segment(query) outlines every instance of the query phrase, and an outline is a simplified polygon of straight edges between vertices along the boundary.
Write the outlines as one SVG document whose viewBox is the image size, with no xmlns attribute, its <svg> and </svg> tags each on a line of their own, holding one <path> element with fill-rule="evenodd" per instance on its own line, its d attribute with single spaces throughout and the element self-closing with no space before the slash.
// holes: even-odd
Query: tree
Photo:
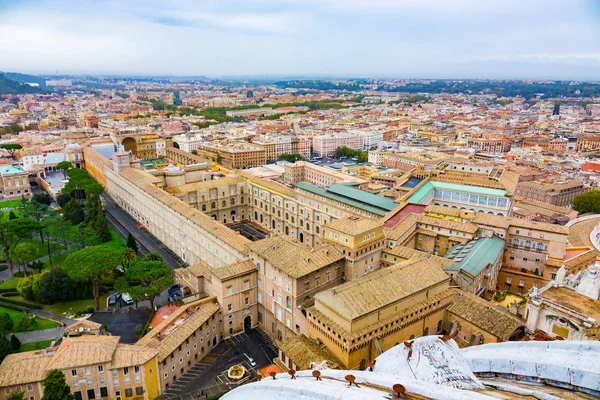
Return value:
<svg viewBox="0 0 600 400">
<path fill-rule="evenodd" d="M 163 259 L 159 252 L 150 252 L 148 253 L 147 253 L 144 259 L 146 261 L 156 261 L 163 262 Z"/>
<path fill-rule="evenodd" d="M 23 205 L 23 213 L 24 217 L 36 221 L 38 224 L 38 233 L 43 245 L 44 243 L 44 237 L 43 230 L 44 226 L 43 222 L 50 218 L 54 214 L 48 205 L 44 203 L 38 202 L 33 200 Z"/>
<path fill-rule="evenodd" d="M 19 328 L 21 331 L 25 331 L 34 326 L 37 325 L 37 322 L 32 314 L 27 311 L 25 311 L 24 310 L 22 319 L 19 322 Z"/>
<path fill-rule="evenodd" d="M 126 247 L 132 249 L 137 253 L 138 252 L 138 248 L 137 243 L 135 239 L 131 233 L 129 233 L 127 237 L 126 243 Z"/>
<path fill-rule="evenodd" d="M 43 394 L 40 400 L 75 400 L 75 396 L 70 392 L 70 386 L 66 384 L 66 380 L 64 374 L 59 370 L 55 369 L 50 371 L 49 371 L 46 377 L 42 383 L 44 389 Z"/>
<path fill-rule="evenodd" d="M 218 153 L 217 152 L 216 162 L 219 164 L 223 163 L 222 162 L 222 156 Z"/>
<path fill-rule="evenodd" d="M 10 209 L 9 216 L 9 220 L 13 220 L 18 218 L 12 209 L 11 211 Z"/>
<path fill-rule="evenodd" d="M 57 199 L 56 200 L 57 202 L 61 208 L 65 206 L 71 199 L 71 197 L 69 194 L 61 193 L 57 195 Z"/>
<path fill-rule="evenodd" d="M 128 269 L 132 262 L 136 260 L 137 255 L 135 251 L 133 249 L 126 247 L 123 253 L 123 264 L 124 262 Z"/>
<path fill-rule="evenodd" d="M 41 283 L 42 276 L 38 274 L 30 276 L 18 282 L 17 287 L 17 292 L 24 298 L 31 301 L 35 302 L 39 302 L 39 294 Z"/>
<path fill-rule="evenodd" d="M 10 254 L 11 258 L 22 266 L 25 273 L 27 272 L 28 264 L 38 258 L 38 246 L 31 242 L 21 242 L 11 249 Z"/>
<path fill-rule="evenodd" d="M 11 277 L 13 277 L 14 271 L 14 262 L 11 256 L 12 249 L 18 245 L 22 239 L 31 237 L 31 233 L 38 230 L 38 222 L 25 218 L 20 218 L 15 220 L 1 221 L 0 224 L 0 243 L 7 260 Z"/>
<path fill-rule="evenodd" d="M 63 270 L 74 280 L 90 280 L 92 283 L 96 311 L 99 309 L 99 298 L 100 286 L 102 278 L 109 276 L 113 272 L 115 268 L 121 264 L 122 258 L 121 252 L 104 246 L 93 246 L 76 251 L 69 255 L 65 260 L 62 265 Z"/>
<path fill-rule="evenodd" d="M 357 162 L 359 163 L 363 163 L 368 162 L 368 152 L 364 151 L 363 151 L 358 155 L 358 159 Z"/>
<path fill-rule="evenodd" d="M 62 162 L 57 163 L 55 168 L 59 170 L 62 170 L 64 178 L 65 180 L 67 176 L 66 172 L 70 169 L 74 167 L 73 166 L 69 161 L 62 161 Z"/>
<path fill-rule="evenodd" d="M 90 284 L 77 282 L 70 278 L 67 273 L 60 268 L 55 268 L 42 276 L 39 285 L 38 295 L 40 303 L 47 304 L 54 304 L 83 298 L 90 294 L 89 285 Z"/>
<path fill-rule="evenodd" d="M 22 391 L 13 390 L 6 398 L 6 400 L 24 400 L 24 392 Z M 14 336 L 15 335 L 11 336 L 14 337 Z"/>
<path fill-rule="evenodd" d="M 5 332 L 0 332 L 0 362 L 2 362 L 6 356 L 12 353 L 12 348 L 9 341 L 4 333 Z"/>
<path fill-rule="evenodd" d="M 291 154 L 283 153 L 285 154 L 281 154 L 278 158 L 278 161 L 287 161 L 291 163 L 296 163 L 294 162 L 302 160 L 305 158 L 301 155 L 296 153 L 295 154 Z"/>
<path fill-rule="evenodd" d="M 10 144 L 6 144 L 0 145 L 0 149 L 1 148 L 8 150 L 10 152 L 11 156 L 15 156 L 14 155 L 17 149 L 18 150 L 22 149 L 22 146 L 19 144 L 14 144 L 8 143 Z"/>
<path fill-rule="evenodd" d="M 46 222 L 46 233 L 48 231 L 49 237 L 61 244 L 66 252 L 68 252 L 70 243 L 73 236 L 73 231 L 72 231 L 70 222 L 64 218 L 56 218 Z"/>
<path fill-rule="evenodd" d="M 176 142 L 173 142 L 173 147 L 179 149 L 180 149 L 180 145 Z"/>
<path fill-rule="evenodd" d="M 96 236 L 101 243 L 107 242 L 111 240 L 111 234 L 105 214 L 102 209 L 97 215 L 94 225 Z"/>
<path fill-rule="evenodd" d="M 5 312 L 1 312 L 3 313 L 0 313 L 0 331 L 5 332 L 10 332 L 13 328 L 14 323 L 9 314 Z"/>
<path fill-rule="evenodd" d="M 590 212 L 595 213 L 600 213 L 600 190 L 590 190 L 590 191 L 577 195 L 573 200 L 572 204 L 573 208 L 581 214 Z"/>
<path fill-rule="evenodd" d="M 40 193 L 32 196 L 31 201 L 31 202 L 35 202 L 48 206 L 52 203 L 52 198 L 49 194 L 45 193 Z"/>
<path fill-rule="evenodd" d="M 21 341 L 15 335 L 11 335 L 10 344 L 12 348 L 15 352 L 19 350 L 21 346 Z"/>
<path fill-rule="evenodd" d="M 153 308 L 156 296 L 173 284 L 174 280 L 171 269 L 161 262 L 153 261 L 140 261 L 130 266 L 127 270 L 124 277 L 118 279 L 115 283 L 115 287 L 120 291 L 124 293 L 129 293 L 135 298 L 146 297 L 150 302 L 151 309 Z M 131 286 L 134 284 L 140 284 L 136 286 Z"/>
<path fill-rule="evenodd" d="M 81 206 L 78 201 L 73 198 L 63 207 L 63 216 L 73 224 L 78 224 L 84 221 L 85 215 L 84 217 L 84 212 Z"/>
</svg>

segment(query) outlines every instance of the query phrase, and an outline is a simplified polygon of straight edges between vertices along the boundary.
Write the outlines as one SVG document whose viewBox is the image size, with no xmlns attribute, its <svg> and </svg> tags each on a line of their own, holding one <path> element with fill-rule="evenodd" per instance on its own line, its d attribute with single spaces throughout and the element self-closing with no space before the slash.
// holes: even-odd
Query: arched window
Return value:
<svg viewBox="0 0 600 400">
<path fill-rule="evenodd" d="M 258 220 L 258 215 L 256 211 L 254 213 L 254 219 L 257 220 Z"/>
<path fill-rule="evenodd" d="M 530 240 L 526 240 L 525 245 L 526 248 L 530 248 L 531 246 L 531 242 Z"/>
<path fill-rule="evenodd" d="M 211 209 L 215 209 L 216 208 L 216 204 L 217 203 L 213 202 L 211 204 Z"/>
<path fill-rule="evenodd" d="M 519 245 L 519 241 L 518 238 L 514 238 L 513 240 L 513 244 L 514 246 L 518 246 Z"/>
<path fill-rule="evenodd" d="M 543 251 L 543 244 L 542 242 L 538 242 L 537 247 L 537 249 L 541 251 L 542 249 Z"/>
<path fill-rule="evenodd" d="M 261 266 L 260 262 L 257 262 L 256 265 L 258 271 L 260 271 L 261 267 Z"/>
<path fill-rule="evenodd" d="M 231 198 L 230 200 L 230 204 L 233 205 L 235 205 L 235 198 Z"/>
<path fill-rule="evenodd" d="M 206 205 L 202 205 L 202 211 L 206 211 Z"/>
<path fill-rule="evenodd" d="M 223 208 L 226 207 L 226 201 L 223 200 L 222 202 L 222 206 Z"/>
<path fill-rule="evenodd" d="M 292 302 L 290 297 L 288 296 L 286 296 L 286 307 L 289 309 L 293 308 L 292 307 Z"/>
</svg>

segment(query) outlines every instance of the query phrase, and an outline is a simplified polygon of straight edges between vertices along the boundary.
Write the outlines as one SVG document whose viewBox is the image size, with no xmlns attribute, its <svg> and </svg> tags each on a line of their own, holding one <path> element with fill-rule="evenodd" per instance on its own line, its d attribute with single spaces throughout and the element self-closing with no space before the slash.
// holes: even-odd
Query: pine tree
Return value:
<svg viewBox="0 0 600 400">
<path fill-rule="evenodd" d="M 129 233 L 127 239 L 126 243 L 126 247 L 133 249 L 136 253 L 138 252 L 138 248 L 137 243 L 135 239 L 131 233 Z"/>
<path fill-rule="evenodd" d="M 13 352 L 11 345 L 9 341 L 6 337 L 4 333 L 5 332 L 0 332 L 0 362 L 8 355 Z"/>
<path fill-rule="evenodd" d="M 84 212 L 81 206 L 77 200 L 71 199 L 63 208 L 63 213 L 65 218 L 69 220 L 72 224 L 76 224 L 80 223 L 84 221 Z"/>
<path fill-rule="evenodd" d="M 96 217 L 94 224 L 96 235 L 98 239 L 101 243 L 107 242 L 111 240 L 111 235 L 104 211 L 100 210 Z"/>
<path fill-rule="evenodd" d="M 9 220 L 17 219 L 17 217 L 13 210 L 12 209 L 9 213 Z"/>
<path fill-rule="evenodd" d="M 73 394 L 71 393 L 69 385 L 66 384 L 66 380 L 64 374 L 59 370 L 55 369 L 50 371 L 45 378 L 42 383 L 44 390 L 41 400 L 74 400 L 75 398 Z"/>
</svg>

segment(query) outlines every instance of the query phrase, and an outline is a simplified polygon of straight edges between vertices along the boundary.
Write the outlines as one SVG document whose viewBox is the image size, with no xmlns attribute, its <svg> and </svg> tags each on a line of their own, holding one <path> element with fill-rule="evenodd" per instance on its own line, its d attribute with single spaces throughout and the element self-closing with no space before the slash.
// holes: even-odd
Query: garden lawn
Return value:
<svg viewBox="0 0 600 400">
<path fill-rule="evenodd" d="M 0 284 L 0 289 L 16 289 L 17 285 L 23 278 L 12 278 Z"/>
<path fill-rule="evenodd" d="M 23 213 L 21 209 L 15 209 L 13 210 L 12 210 L 16 217 L 19 218 L 23 216 Z M 8 210 L 4 211 L 3 210 L 2 220 L 9 220 L 10 215 L 10 211 Z"/>
<path fill-rule="evenodd" d="M 9 200 L 1 202 L 0 203 L 0 209 L 7 208 L 14 208 L 18 207 L 22 204 L 22 200 L 20 199 L 16 199 L 18 200 Z"/>
<path fill-rule="evenodd" d="M 45 340 L 43 341 L 35 342 L 23 344 L 20 347 L 18 352 L 24 352 L 37 350 L 41 350 L 45 349 L 49 347 L 53 340 Z"/>
<path fill-rule="evenodd" d="M 53 321 L 42 318 L 36 316 L 34 321 L 38 322 L 25 331 L 32 331 L 49 329 L 54 328 L 61 326 L 58 322 Z M 0 312 L 8 313 L 13 322 L 13 328 L 10 332 L 15 333 L 22 332 L 18 326 L 23 317 L 23 312 L 0 307 Z"/>
<path fill-rule="evenodd" d="M 86 312 L 87 308 L 95 306 L 93 297 L 92 299 L 76 300 L 56 304 L 52 305 L 43 305 L 44 310 L 55 314 L 63 316 L 67 314 L 74 314 L 79 311 Z M 100 309 L 102 310 L 106 308 L 107 304 L 107 299 L 111 292 L 100 295 Z"/>
<path fill-rule="evenodd" d="M 111 236 L 111 240 L 107 242 L 103 243 L 101 243 L 101 245 L 117 250 L 121 251 L 125 249 L 125 240 L 120 237 L 114 230 L 110 229 Z"/>
</svg>

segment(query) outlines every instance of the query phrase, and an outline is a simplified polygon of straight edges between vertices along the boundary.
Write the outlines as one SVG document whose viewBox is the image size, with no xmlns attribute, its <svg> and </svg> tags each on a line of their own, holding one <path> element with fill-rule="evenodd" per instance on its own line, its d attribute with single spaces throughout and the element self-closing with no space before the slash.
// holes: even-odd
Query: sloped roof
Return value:
<svg viewBox="0 0 600 400">
<path fill-rule="evenodd" d="M 327 347 L 317 345 L 314 340 L 309 338 L 302 334 L 300 334 L 282 342 L 278 343 L 278 347 L 286 356 L 292 360 L 299 370 L 311 369 L 310 364 L 312 362 L 319 364 L 324 360 L 328 361 L 329 366 L 333 368 L 343 365 Z"/>
<path fill-rule="evenodd" d="M 315 299 L 324 304 L 338 314 L 352 320 L 408 297 L 434 286 L 448 282 L 448 277 L 442 269 L 441 260 L 448 261 L 438 257 L 433 258 L 408 260 L 363 276 L 332 289 L 321 292 L 315 295 Z"/>
<path fill-rule="evenodd" d="M 515 316 L 485 300 L 473 294 L 457 289 L 453 289 L 455 293 L 453 303 L 448 308 L 448 312 L 454 314 L 459 317 L 502 340 L 507 341 L 517 328 L 524 326 L 524 322 Z"/>
<path fill-rule="evenodd" d="M 252 260 L 245 260 L 218 268 L 210 268 L 210 272 L 220 280 L 222 281 L 226 280 L 242 275 L 250 273 L 256 270 L 256 266 Z"/>
<path fill-rule="evenodd" d="M 24 384 L 41 381 L 46 377 L 47 370 L 52 359 L 52 355 L 46 355 L 43 350 L 12 354 L 7 355 L 0 366 L 0 387 L 4 387 Z"/>
<path fill-rule="evenodd" d="M 353 215 L 348 217 L 334 220 L 326 225 L 326 228 L 336 230 L 352 236 L 357 236 L 377 228 L 381 226 L 380 222 L 370 218 L 365 218 L 355 215 Z"/>
<path fill-rule="evenodd" d="M 309 274 L 314 271 L 329 265 L 344 258 L 341 252 L 331 245 L 322 246 L 312 249 L 285 235 L 268 238 L 248 244 L 249 249 L 264 258 L 275 267 L 294 278 L 298 278 Z"/>
<path fill-rule="evenodd" d="M 56 369 L 67 369 L 76 366 L 86 366 L 110 362 L 119 341 L 119 337 L 113 336 L 86 335 L 78 337 L 73 337 L 65 338 L 58 348 L 51 361 L 49 368 Z"/>
</svg>

